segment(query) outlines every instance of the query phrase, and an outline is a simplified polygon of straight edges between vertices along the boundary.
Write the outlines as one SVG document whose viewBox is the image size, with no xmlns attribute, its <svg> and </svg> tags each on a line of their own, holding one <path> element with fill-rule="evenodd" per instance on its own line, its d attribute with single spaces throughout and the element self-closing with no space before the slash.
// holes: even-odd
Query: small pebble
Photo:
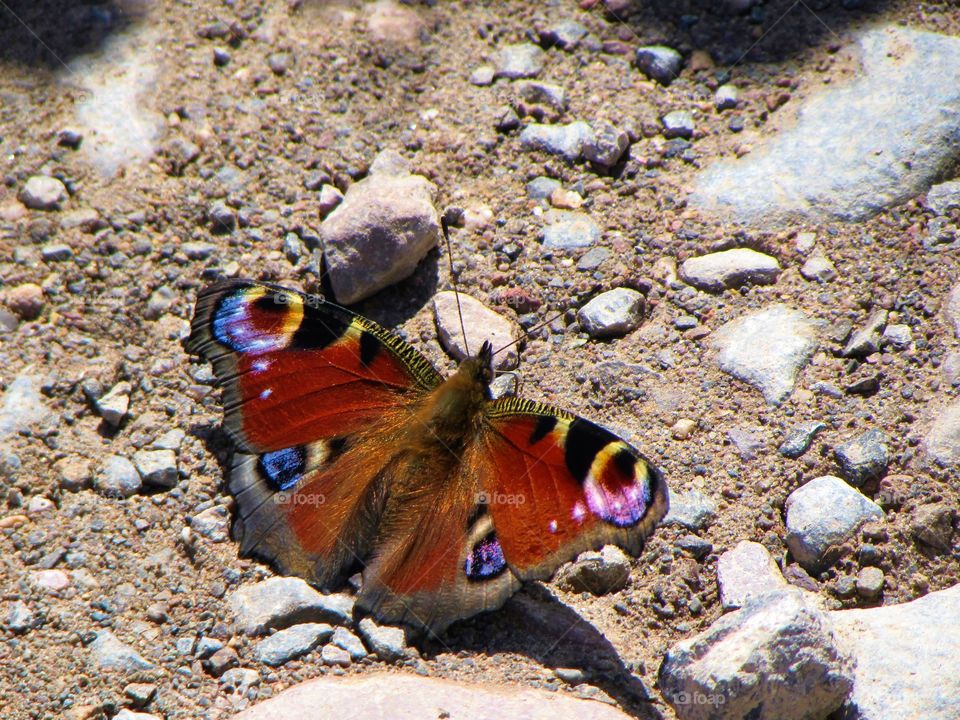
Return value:
<svg viewBox="0 0 960 720">
<path fill-rule="evenodd" d="M 638 69 L 648 77 L 663 85 L 669 85 L 680 73 L 682 65 L 682 56 L 674 49 L 664 46 L 645 46 L 637 49 L 635 57 L 635 63 Z"/>
<path fill-rule="evenodd" d="M 668 113 L 662 117 L 663 131 L 664 138 L 681 138 L 688 139 L 692 137 L 695 128 L 693 116 L 689 111 L 683 110 L 676 110 Z"/>
<path fill-rule="evenodd" d="M 884 573 L 879 568 L 873 567 L 864 567 L 859 572 L 856 579 L 856 590 L 859 595 L 867 599 L 876 599 L 881 595 L 885 581 Z"/>
<path fill-rule="evenodd" d="M 5 299 L 6 304 L 12 312 L 23 320 L 33 320 L 39 317 L 43 310 L 45 302 L 42 287 L 33 283 L 26 283 L 17 286 L 7 293 Z"/>
</svg>

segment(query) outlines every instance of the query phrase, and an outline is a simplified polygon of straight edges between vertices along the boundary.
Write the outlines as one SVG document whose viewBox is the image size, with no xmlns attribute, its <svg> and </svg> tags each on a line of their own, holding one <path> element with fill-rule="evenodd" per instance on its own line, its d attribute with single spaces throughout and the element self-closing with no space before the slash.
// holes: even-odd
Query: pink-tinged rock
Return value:
<svg viewBox="0 0 960 720">
<path fill-rule="evenodd" d="M 484 341 L 489 341 L 495 352 L 501 348 L 508 345 L 520 336 L 520 330 L 516 324 L 487 307 L 477 299 L 463 293 L 459 294 L 460 308 L 467 341 L 465 345 L 458 312 L 456 295 L 451 291 L 441 291 L 433 299 L 435 317 L 438 328 L 440 341 L 444 348 L 457 360 L 463 360 L 468 353 L 475 354 L 479 351 Z M 501 370 L 516 367 L 518 360 L 517 349 L 515 345 L 494 356 L 494 366 Z"/>
<path fill-rule="evenodd" d="M 546 691 L 507 685 L 471 684 L 435 678 L 398 674 L 377 673 L 359 678 L 319 678 L 301 683 L 235 716 L 235 720 L 288 720 L 295 717 L 308 717 L 312 720 L 342 720 L 346 707 L 352 720 L 423 720 L 428 718 L 449 717 L 459 720 L 502 720 L 506 718 L 522 718 L 526 720 L 557 720 L 561 718 L 576 718 L 580 720 L 626 720 L 629 716 L 615 708 L 595 701 L 578 699 Z"/>
<path fill-rule="evenodd" d="M 31 580 L 35 586 L 49 593 L 56 593 L 67 589 L 71 584 L 69 576 L 63 571 L 55 569 L 33 571 L 31 575 Z"/>
<path fill-rule="evenodd" d="M 413 9 L 400 5 L 392 0 L 379 0 L 374 3 L 367 22 L 369 31 L 374 40 L 399 43 L 410 43 L 416 40 L 423 25 L 418 15 Z"/>
</svg>

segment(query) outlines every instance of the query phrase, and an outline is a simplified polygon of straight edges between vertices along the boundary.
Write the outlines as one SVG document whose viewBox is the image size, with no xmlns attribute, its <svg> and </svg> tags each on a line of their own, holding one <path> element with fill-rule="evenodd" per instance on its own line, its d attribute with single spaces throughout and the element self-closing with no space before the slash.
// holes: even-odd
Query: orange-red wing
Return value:
<svg viewBox="0 0 960 720">
<path fill-rule="evenodd" d="M 228 281 L 206 288 L 198 298 L 188 349 L 212 362 L 218 380 L 224 387 L 225 428 L 241 451 L 259 453 L 275 451 L 326 438 L 341 437 L 370 426 L 380 415 L 439 384 L 441 378 L 428 361 L 411 346 L 374 323 L 323 300 L 278 287 L 246 281 Z"/>
<path fill-rule="evenodd" d="M 636 555 L 642 549 L 643 541 L 667 512 L 667 489 L 661 474 L 636 449 L 608 431 L 588 421 L 548 406 L 517 398 L 507 398 L 490 403 L 486 413 L 486 427 L 481 436 L 486 451 L 477 469 L 494 527 L 508 565 L 522 579 L 541 579 L 551 576 L 558 566 L 585 550 L 596 549 L 605 544 L 616 544 Z"/>
</svg>

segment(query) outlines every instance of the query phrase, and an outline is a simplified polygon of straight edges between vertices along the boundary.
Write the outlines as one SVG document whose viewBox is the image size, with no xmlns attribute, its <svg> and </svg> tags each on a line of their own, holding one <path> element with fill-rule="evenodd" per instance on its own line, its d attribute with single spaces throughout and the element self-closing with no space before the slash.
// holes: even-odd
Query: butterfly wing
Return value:
<svg viewBox="0 0 960 720">
<path fill-rule="evenodd" d="M 540 403 L 513 397 L 489 402 L 486 413 L 486 428 L 479 439 L 485 448 L 479 468 L 491 518 L 504 557 L 511 571 L 523 580 L 550 578 L 559 566 L 584 551 L 608 544 L 618 545 L 635 556 L 641 551 L 644 541 L 668 510 L 668 490 L 660 472 L 629 444 L 608 431 L 584 419 Z"/>
<path fill-rule="evenodd" d="M 241 550 L 273 562 L 281 569 L 324 585 L 368 552 L 375 533 L 383 492 L 380 479 L 390 453 L 381 454 L 382 442 L 404 422 L 410 407 L 442 379 L 433 367 L 414 348 L 376 324 L 335 305 L 285 288 L 235 279 L 210 286 L 199 295 L 187 349 L 211 362 L 218 381 L 224 388 L 224 428 L 237 448 L 228 484 L 238 503 L 236 534 L 241 540 Z"/>
</svg>

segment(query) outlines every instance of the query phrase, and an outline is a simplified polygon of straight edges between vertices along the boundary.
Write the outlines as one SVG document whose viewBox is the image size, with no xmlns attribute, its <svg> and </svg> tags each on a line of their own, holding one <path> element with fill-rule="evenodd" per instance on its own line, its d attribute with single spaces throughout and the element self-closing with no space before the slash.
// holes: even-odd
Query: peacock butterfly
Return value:
<svg viewBox="0 0 960 720">
<path fill-rule="evenodd" d="M 198 297 L 187 349 L 209 361 L 223 390 L 224 428 L 236 447 L 228 485 L 238 504 L 234 529 L 243 553 L 254 555 L 326 589 L 362 567 L 358 606 L 385 622 L 402 622 L 440 634 L 453 621 L 500 607 L 526 580 L 545 579 L 582 551 L 614 543 L 635 555 L 668 509 L 668 491 L 661 473 L 630 444 L 588 420 L 538 402 L 516 397 L 491 398 L 493 348 L 486 343 L 445 380 L 417 349 L 370 320 L 321 299 L 277 286 L 245 280 L 226 280 L 204 289 Z"/>
</svg>

